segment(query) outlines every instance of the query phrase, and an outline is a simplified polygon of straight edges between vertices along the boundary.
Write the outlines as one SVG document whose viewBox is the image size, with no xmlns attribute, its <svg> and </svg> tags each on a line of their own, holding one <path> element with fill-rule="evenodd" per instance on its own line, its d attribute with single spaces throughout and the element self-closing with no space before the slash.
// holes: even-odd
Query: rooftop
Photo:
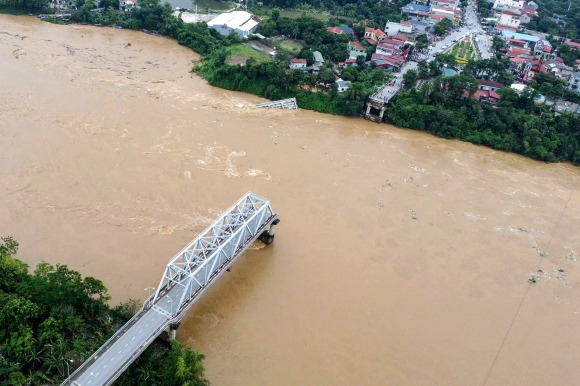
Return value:
<svg viewBox="0 0 580 386">
<path fill-rule="evenodd" d="M 243 11 L 233 11 L 231 12 L 221 14 L 207 23 L 209 27 L 220 26 L 227 26 L 233 29 L 248 31 L 255 27 L 261 21 L 251 14 L 247 12 Z"/>
</svg>

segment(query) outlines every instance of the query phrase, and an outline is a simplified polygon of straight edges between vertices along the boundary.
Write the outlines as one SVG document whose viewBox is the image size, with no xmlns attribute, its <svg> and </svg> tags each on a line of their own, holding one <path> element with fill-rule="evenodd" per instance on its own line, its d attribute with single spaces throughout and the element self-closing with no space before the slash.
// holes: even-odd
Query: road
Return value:
<svg viewBox="0 0 580 386">
<path fill-rule="evenodd" d="M 454 30 L 448 35 L 436 42 L 432 43 L 425 59 L 429 61 L 433 60 L 437 54 L 445 51 L 454 43 L 465 37 L 471 36 L 475 44 L 480 59 L 488 59 L 492 57 L 492 40 L 491 36 L 485 33 L 476 14 L 472 2 L 465 8 L 465 14 L 462 26 Z M 380 87 L 374 95 L 370 98 L 379 101 L 387 102 L 402 88 L 403 76 L 408 70 L 417 68 L 417 62 L 411 61 L 407 61 L 403 66 L 393 81 L 393 85 L 389 85 L 390 82 Z"/>
<path fill-rule="evenodd" d="M 455 42 L 465 37 L 471 36 L 478 50 L 478 53 L 481 59 L 487 59 L 492 57 L 491 45 L 492 38 L 487 34 L 484 31 L 475 12 L 474 6 L 470 3 L 465 10 L 465 14 L 462 26 L 452 32 L 441 40 L 433 44 L 428 54 L 428 60 L 433 60 L 437 54 L 446 50 Z"/>
<path fill-rule="evenodd" d="M 171 319 L 171 315 L 176 313 L 183 291 L 183 286 L 175 286 L 158 301 L 154 307 L 148 310 L 126 331 L 103 350 L 99 349 L 98 354 L 90 364 L 90 370 L 80 372 L 68 380 L 64 384 L 87 386 L 95 386 L 108 384 L 111 379 L 115 379 L 121 369 L 128 363 L 132 363 L 132 358 L 139 355 L 142 349 L 146 348 L 153 339 L 160 334 Z"/>
</svg>

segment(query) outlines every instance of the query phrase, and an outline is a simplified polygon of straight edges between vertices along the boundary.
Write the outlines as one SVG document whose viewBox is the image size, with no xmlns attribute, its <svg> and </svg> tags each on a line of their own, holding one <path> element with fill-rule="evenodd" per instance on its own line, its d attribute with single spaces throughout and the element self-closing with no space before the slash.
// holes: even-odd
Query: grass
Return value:
<svg viewBox="0 0 580 386">
<path fill-rule="evenodd" d="M 242 57 L 247 58 L 254 58 L 258 63 L 273 60 L 266 54 L 261 53 L 245 45 L 241 44 L 237 44 L 230 46 L 226 47 L 226 49 L 230 55 Z"/>
<path fill-rule="evenodd" d="M 456 58 L 457 62 L 461 64 L 466 64 L 467 60 L 475 58 L 474 48 L 470 40 L 464 39 L 457 43 L 453 48 L 451 52 Z"/>
<path fill-rule="evenodd" d="M 301 42 L 293 40 L 288 39 L 283 41 L 280 44 L 281 48 L 294 54 L 298 54 L 301 50 L 303 46 Z"/>
</svg>

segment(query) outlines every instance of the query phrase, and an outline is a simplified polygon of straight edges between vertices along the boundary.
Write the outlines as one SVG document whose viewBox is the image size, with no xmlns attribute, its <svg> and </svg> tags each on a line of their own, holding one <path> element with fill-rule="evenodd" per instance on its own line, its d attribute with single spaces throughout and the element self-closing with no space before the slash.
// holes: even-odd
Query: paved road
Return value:
<svg viewBox="0 0 580 386">
<path fill-rule="evenodd" d="M 491 41 L 492 39 L 489 35 L 485 33 L 476 14 L 472 2 L 465 8 L 464 25 L 453 31 L 441 40 L 432 45 L 433 48 L 429 51 L 428 60 L 433 60 L 437 54 L 447 49 L 455 42 L 465 37 L 471 36 L 479 51 L 480 57 L 482 59 L 487 59 L 492 57 Z"/>
<path fill-rule="evenodd" d="M 90 363 L 90 367 L 64 382 L 70 384 L 86 386 L 94 386 L 107 384 L 110 379 L 116 378 L 116 374 L 122 369 L 127 362 L 132 362 L 133 357 L 138 356 L 142 348 L 146 348 L 152 340 L 160 334 L 171 319 L 170 315 L 175 313 L 184 290 L 182 286 L 178 285 L 173 288 L 157 302 L 155 306 L 144 313 L 128 330 L 123 333 L 103 351 L 99 350 L 97 357 Z"/>
</svg>

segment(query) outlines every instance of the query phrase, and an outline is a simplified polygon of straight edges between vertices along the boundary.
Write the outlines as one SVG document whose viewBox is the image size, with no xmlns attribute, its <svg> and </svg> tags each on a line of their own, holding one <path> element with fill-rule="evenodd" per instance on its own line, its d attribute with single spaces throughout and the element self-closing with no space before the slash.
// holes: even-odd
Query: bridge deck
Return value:
<svg viewBox="0 0 580 386">
<path fill-rule="evenodd" d="M 143 308 L 74 372 L 62 385 L 86 385 L 90 386 L 111 384 L 139 355 L 158 336 L 172 323 L 179 321 L 185 314 L 187 310 L 232 263 L 257 239 L 264 233 L 268 233 L 267 226 L 277 222 L 277 216 L 272 210 L 268 201 L 251 193 L 248 193 L 172 259 L 167 267 L 158 289 L 145 303 Z M 273 239 L 273 224 L 270 237 Z"/>
</svg>

